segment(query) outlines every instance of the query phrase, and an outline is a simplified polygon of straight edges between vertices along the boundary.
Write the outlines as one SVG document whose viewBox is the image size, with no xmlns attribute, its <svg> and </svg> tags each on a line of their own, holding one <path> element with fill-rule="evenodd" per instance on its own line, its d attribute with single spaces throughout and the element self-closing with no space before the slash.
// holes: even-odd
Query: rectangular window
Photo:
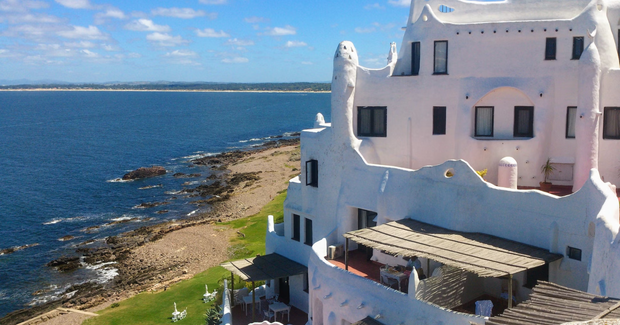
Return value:
<svg viewBox="0 0 620 325">
<path fill-rule="evenodd" d="M 530 289 L 534 287 L 539 281 L 549 281 L 549 264 L 547 263 L 543 265 L 532 269 L 527 270 L 526 278 L 526 282 L 523 286 Z"/>
<path fill-rule="evenodd" d="M 568 246 L 566 255 L 571 259 L 581 261 L 582 253 L 582 251 L 583 250 Z"/>
<path fill-rule="evenodd" d="M 358 136 L 375 137 L 386 137 L 387 135 L 386 131 L 387 127 L 387 107 L 358 107 Z"/>
<path fill-rule="evenodd" d="M 533 123 L 534 107 L 516 106 L 514 113 L 514 130 L 513 137 L 533 137 Z"/>
<path fill-rule="evenodd" d="M 292 239 L 296 241 L 300 241 L 300 216 L 295 214 L 293 214 L 293 234 Z"/>
<path fill-rule="evenodd" d="M 584 37 L 573 37 L 573 42 L 572 59 L 575 60 L 579 60 L 584 49 Z"/>
<path fill-rule="evenodd" d="M 566 127 L 566 137 L 567 139 L 571 139 L 575 138 L 575 129 L 576 115 L 577 107 L 569 107 L 567 108 Z"/>
<path fill-rule="evenodd" d="M 605 107 L 604 111 L 603 139 L 620 139 L 620 107 Z"/>
<path fill-rule="evenodd" d="M 434 41 L 434 74 L 448 74 L 447 68 L 448 64 L 448 41 Z"/>
<path fill-rule="evenodd" d="M 309 186 L 318 187 L 318 161 L 316 160 L 310 160 L 306 162 L 306 185 Z"/>
<path fill-rule="evenodd" d="M 494 107 L 476 107 L 475 112 L 475 137 L 493 137 L 494 110 Z"/>
<path fill-rule="evenodd" d="M 375 227 L 377 224 L 377 215 L 379 215 L 375 212 L 362 209 L 358 209 L 358 229 L 364 229 L 370 227 Z"/>
<path fill-rule="evenodd" d="M 308 274 L 306 271 L 303 275 L 303 291 L 307 293 L 309 293 L 309 287 Z"/>
<path fill-rule="evenodd" d="M 307 245 L 311 246 L 313 243 L 313 237 L 312 220 L 310 219 L 305 218 L 305 239 L 304 243 Z"/>
<path fill-rule="evenodd" d="M 413 42 L 412 45 L 412 68 L 411 75 L 419 75 L 420 63 L 420 42 Z"/>
<path fill-rule="evenodd" d="M 546 38 L 545 58 L 545 60 L 555 60 L 556 58 L 556 45 L 557 39 L 555 38 Z"/>
<path fill-rule="evenodd" d="M 433 110 L 433 135 L 442 135 L 446 134 L 446 107 L 434 107 Z"/>
</svg>

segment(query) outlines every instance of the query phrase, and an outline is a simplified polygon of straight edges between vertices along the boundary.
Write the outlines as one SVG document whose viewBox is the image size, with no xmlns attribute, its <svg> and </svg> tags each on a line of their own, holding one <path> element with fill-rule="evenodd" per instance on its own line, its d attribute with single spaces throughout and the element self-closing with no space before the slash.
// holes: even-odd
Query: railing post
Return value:
<svg viewBox="0 0 620 325">
<path fill-rule="evenodd" d="M 508 296 L 509 294 L 508 303 L 508 309 L 512 308 L 513 300 L 513 292 L 512 288 L 513 282 L 513 275 L 511 274 L 509 274 L 509 281 Z"/>
<path fill-rule="evenodd" d="M 348 270 L 348 262 L 349 244 L 349 238 L 346 238 L 345 245 L 345 270 Z"/>
</svg>

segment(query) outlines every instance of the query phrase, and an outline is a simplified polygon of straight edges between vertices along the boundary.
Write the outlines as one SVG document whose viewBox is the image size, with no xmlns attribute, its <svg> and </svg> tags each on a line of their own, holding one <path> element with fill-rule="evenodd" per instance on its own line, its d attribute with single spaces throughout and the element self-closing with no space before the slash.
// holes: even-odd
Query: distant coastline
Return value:
<svg viewBox="0 0 620 325">
<path fill-rule="evenodd" d="M 315 91 L 305 90 L 223 90 L 201 89 L 124 89 L 107 88 L 105 89 L 83 88 L 0 88 L 0 91 L 5 92 L 24 92 L 31 91 L 29 92 L 44 91 L 64 91 L 87 92 L 106 92 L 104 91 L 113 92 L 208 92 L 231 93 L 331 93 L 331 90 L 319 90 Z"/>
</svg>

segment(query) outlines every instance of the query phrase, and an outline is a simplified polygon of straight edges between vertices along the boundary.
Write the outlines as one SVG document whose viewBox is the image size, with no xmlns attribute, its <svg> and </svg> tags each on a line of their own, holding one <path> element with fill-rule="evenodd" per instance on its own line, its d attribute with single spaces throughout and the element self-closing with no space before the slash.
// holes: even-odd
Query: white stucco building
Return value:
<svg viewBox="0 0 620 325">
<path fill-rule="evenodd" d="M 314 127 L 301 133 L 302 175 L 290 180 L 283 224 L 270 223 L 267 238 L 267 253 L 276 253 L 308 267 L 308 274 L 288 277 L 290 304 L 309 313 L 309 324 L 349 325 L 370 315 L 385 324 L 485 324 L 483 317 L 449 310 L 484 295 L 502 299 L 508 278 L 514 280 L 510 291 L 518 303 L 526 299 L 535 280 L 544 280 L 595 294 L 620 297 L 620 259 L 618 199 L 613 184 L 620 184 L 620 75 L 618 47 L 620 32 L 620 0 L 512 0 L 492 2 L 413 0 L 400 51 L 392 43 L 386 68 L 374 70 L 360 66 L 356 49 L 350 41 L 339 44 L 334 59 L 331 124 L 318 117 Z M 396 290 L 345 270 L 326 259 L 330 246 L 342 248 L 353 231 L 407 219 L 439 227 L 457 237 L 469 232 L 491 235 L 508 248 L 514 241 L 556 258 L 539 258 L 540 266 L 514 265 L 521 271 L 505 271 L 504 278 L 474 271 L 497 262 L 472 253 L 472 267 L 465 266 L 464 252 L 437 253 L 435 249 L 449 250 L 442 242 L 432 249 L 411 246 L 412 238 L 402 238 L 402 248 L 368 250 L 371 261 L 392 265 L 407 263 L 393 251 L 416 251 L 427 279 L 420 281 L 413 271 L 406 289 Z M 500 159 L 511 156 L 518 166 L 513 176 L 520 187 L 536 187 L 543 178 L 540 168 L 549 158 L 556 170 L 551 179 L 554 184 L 572 186 L 574 194 L 562 198 L 535 190 L 523 190 L 497 186 Z M 387 243 L 371 239 L 371 247 L 388 247 Z M 461 243 L 470 247 L 487 245 L 474 240 Z M 487 168 L 486 182 L 474 172 Z M 351 241 L 349 252 L 363 248 Z M 507 254 L 519 255 L 518 250 L 506 249 Z"/>
</svg>

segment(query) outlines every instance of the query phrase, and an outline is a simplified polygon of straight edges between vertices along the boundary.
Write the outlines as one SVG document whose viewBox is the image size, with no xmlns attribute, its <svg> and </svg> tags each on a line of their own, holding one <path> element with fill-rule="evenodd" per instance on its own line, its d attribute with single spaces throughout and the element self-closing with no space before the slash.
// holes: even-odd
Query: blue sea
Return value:
<svg viewBox="0 0 620 325">
<path fill-rule="evenodd" d="M 88 281 L 107 281 L 115 275 L 114 266 L 99 266 L 64 274 L 44 265 L 51 260 L 74 252 L 77 244 L 89 240 L 102 240 L 108 236 L 166 220 L 183 218 L 197 209 L 180 196 L 178 200 L 170 200 L 185 182 L 204 180 L 209 173 L 207 167 L 194 167 L 188 162 L 191 158 L 259 145 L 275 136 L 287 135 L 313 126 L 314 117 L 319 111 L 330 120 L 330 94 L 258 93 L 126 92 L 0 92 L 0 249 L 37 243 L 37 246 L 0 256 L 0 318 L 12 311 L 52 299 L 71 285 Z M 163 165 L 169 172 L 165 176 L 130 182 L 113 181 L 133 169 L 153 165 Z M 135 209 L 141 203 L 166 201 L 173 202 L 163 207 L 170 213 L 157 215 L 158 209 Z M 193 179 L 171 177 L 176 172 L 199 173 L 204 177 Z M 133 221 L 86 231 L 88 227 L 129 219 Z M 58 241 L 62 236 L 75 236 L 74 240 Z M 158 184 L 162 186 L 144 190 L 140 188 Z M 32 295 L 42 289 L 42 294 Z"/>
</svg>

